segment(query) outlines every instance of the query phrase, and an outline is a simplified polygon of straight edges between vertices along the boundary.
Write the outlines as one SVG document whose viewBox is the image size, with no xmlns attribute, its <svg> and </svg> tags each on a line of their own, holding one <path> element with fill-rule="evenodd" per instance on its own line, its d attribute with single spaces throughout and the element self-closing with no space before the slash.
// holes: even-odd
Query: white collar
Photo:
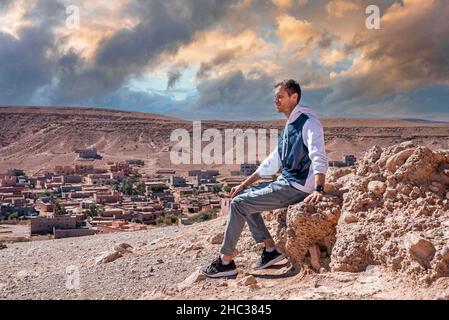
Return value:
<svg viewBox="0 0 449 320">
<path fill-rule="evenodd" d="M 288 124 L 290 124 L 294 122 L 300 115 L 302 112 L 299 104 L 298 103 L 292 111 L 287 121 Z"/>
<path fill-rule="evenodd" d="M 313 110 L 310 107 L 298 104 L 297 104 L 295 108 L 294 108 L 287 121 L 287 124 L 290 124 L 297 120 L 298 117 L 303 113 L 304 113 L 311 117 L 317 117 L 317 116 Z"/>
</svg>

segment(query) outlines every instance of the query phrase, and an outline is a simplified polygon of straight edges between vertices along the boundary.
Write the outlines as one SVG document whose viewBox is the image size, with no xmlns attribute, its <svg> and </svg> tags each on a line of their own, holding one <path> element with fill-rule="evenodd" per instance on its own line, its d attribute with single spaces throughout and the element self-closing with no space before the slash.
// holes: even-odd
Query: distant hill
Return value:
<svg viewBox="0 0 449 320">
<path fill-rule="evenodd" d="M 400 120 L 406 121 L 418 123 L 422 123 L 439 124 L 444 124 L 449 125 L 449 122 L 445 121 L 426 120 L 423 119 L 405 118 Z"/>
<path fill-rule="evenodd" d="M 13 168 L 20 168 L 32 173 L 42 169 L 49 169 L 57 165 L 70 165 L 76 163 L 78 157 L 73 151 L 77 149 L 95 148 L 104 159 L 95 163 L 100 165 L 106 162 L 131 159 L 140 159 L 145 161 L 145 169 L 150 173 L 160 168 L 175 168 L 181 171 L 197 169 L 205 169 L 204 165 L 175 166 L 171 165 L 169 149 L 175 144 L 169 140 L 173 130 L 183 128 L 192 133 L 192 122 L 156 114 L 91 108 L 55 107 L 12 107 L 2 106 L 0 110 L 0 172 Z M 321 120 L 325 129 L 325 140 L 330 160 L 339 160 L 346 154 L 353 154 L 359 157 L 363 156 L 364 151 L 375 144 L 386 146 L 408 140 L 413 140 L 433 148 L 449 148 L 449 126 L 445 123 L 427 122 L 418 122 L 396 119 L 360 119 L 341 118 Z M 268 129 L 282 129 L 285 123 L 282 119 L 271 121 L 202 121 L 202 129 L 215 128 L 221 131 L 228 129 Z M 207 168 L 227 172 L 238 169 L 238 165 L 212 165 Z"/>
</svg>

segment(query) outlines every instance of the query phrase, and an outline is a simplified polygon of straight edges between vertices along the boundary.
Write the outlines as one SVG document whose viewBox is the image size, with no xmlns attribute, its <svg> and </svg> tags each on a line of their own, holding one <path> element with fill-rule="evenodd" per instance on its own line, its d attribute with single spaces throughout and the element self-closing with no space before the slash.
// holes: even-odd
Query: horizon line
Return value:
<svg viewBox="0 0 449 320">
<path fill-rule="evenodd" d="M 67 109 L 90 110 L 92 111 L 99 110 L 111 112 L 136 113 L 146 115 L 153 115 L 168 118 L 175 120 L 188 121 L 250 121 L 254 122 L 277 121 L 282 121 L 286 119 L 278 119 L 274 118 L 270 119 L 253 119 L 251 120 L 242 118 L 240 119 L 210 118 L 200 119 L 202 118 L 194 119 L 175 117 L 170 114 L 166 114 L 146 111 L 133 110 L 120 108 L 116 108 L 96 106 L 72 106 L 54 105 L 50 106 L 42 105 L 0 105 L 1 109 L 9 108 L 36 109 Z M 396 120 L 414 122 L 421 122 L 432 123 L 449 124 L 449 120 L 436 120 L 414 117 L 392 117 L 390 118 L 375 116 L 356 117 L 350 116 L 344 117 L 318 117 L 322 120 L 339 120 L 344 119 L 367 120 Z"/>
</svg>

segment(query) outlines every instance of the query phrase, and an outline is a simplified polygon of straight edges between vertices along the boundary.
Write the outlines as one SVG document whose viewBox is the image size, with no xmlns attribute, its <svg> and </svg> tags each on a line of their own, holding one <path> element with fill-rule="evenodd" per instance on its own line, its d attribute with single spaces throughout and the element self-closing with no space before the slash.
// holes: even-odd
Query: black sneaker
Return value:
<svg viewBox="0 0 449 320">
<path fill-rule="evenodd" d="M 281 261 L 286 258 L 285 255 L 280 253 L 276 250 L 272 252 L 267 252 L 264 248 L 261 256 L 257 262 L 252 267 L 256 270 L 267 268 Z"/>
<path fill-rule="evenodd" d="M 212 278 L 227 277 L 236 275 L 238 272 L 235 264 L 233 260 L 227 265 L 223 265 L 220 257 L 218 257 L 208 266 L 205 267 L 201 270 L 203 274 L 207 276 Z"/>
</svg>

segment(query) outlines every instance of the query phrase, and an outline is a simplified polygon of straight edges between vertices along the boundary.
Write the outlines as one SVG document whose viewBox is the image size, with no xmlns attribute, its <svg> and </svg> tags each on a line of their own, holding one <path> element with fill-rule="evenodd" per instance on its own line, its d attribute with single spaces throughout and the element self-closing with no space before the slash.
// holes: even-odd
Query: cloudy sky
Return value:
<svg viewBox="0 0 449 320">
<path fill-rule="evenodd" d="M 445 0 L 312 0 L 49 0 L 0 0 L 0 105 L 89 106 L 159 113 L 190 119 L 268 119 L 279 118 L 273 108 L 273 84 L 286 78 L 298 79 L 303 89 L 303 103 L 313 107 L 321 117 L 384 117 L 417 118 L 449 121 L 449 1 Z M 370 4 L 378 5 L 381 14 L 380 29 L 367 29 L 365 22 L 369 15 L 365 10 Z M 73 6 L 79 9 L 79 28 L 76 28 L 76 11 Z"/>
</svg>

